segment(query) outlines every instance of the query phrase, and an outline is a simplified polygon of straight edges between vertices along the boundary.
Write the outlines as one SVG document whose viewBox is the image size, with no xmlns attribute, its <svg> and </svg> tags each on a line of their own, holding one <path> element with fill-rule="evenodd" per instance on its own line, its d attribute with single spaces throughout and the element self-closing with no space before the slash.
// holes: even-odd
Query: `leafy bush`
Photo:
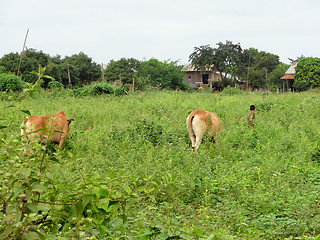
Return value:
<svg viewBox="0 0 320 240">
<path fill-rule="evenodd" d="M 52 81 L 48 83 L 48 87 L 51 89 L 56 90 L 62 89 L 64 87 L 63 84 L 57 81 Z"/>
<path fill-rule="evenodd" d="M 74 95 L 77 96 L 94 96 L 106 94 L 114 95 L 118 96 L 119 95 L 124 95 L 125 93 L 125 91 L 121 88 L 115 87 L 107 83 L 100 82 L 90 85 L 86 85 L 80 88 L 74 90 Z"/>
<path fill-rule="evenodd" d="M 4 66 L 0 66 L 0 74 L 4 73 L 5 71 L 5 67 Z"/>
<path fill-rule="evenodd" d="M 239 95 L 244 93 L 243 91 L 238 88 L 240 87 L 235 87 L 227 86 L 222 92 L 223 95 L 227 95 L 231 96 L 234 95 Z"/>
<path fill-rule="evenodd" d="M 23 82 L 20 77 L 18 77 L 13 74 L 6 74 L 2 73 L 1 75 L 0 73 L 0 91 L 7 91 L 5 92 L 12 91 L 22 91 L 23 87 Z"/>
</svg>

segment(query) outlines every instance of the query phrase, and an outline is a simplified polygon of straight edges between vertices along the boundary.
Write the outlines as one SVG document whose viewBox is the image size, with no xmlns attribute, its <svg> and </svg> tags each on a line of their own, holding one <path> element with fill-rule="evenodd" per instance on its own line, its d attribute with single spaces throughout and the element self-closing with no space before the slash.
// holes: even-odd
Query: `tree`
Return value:
<svg viewBox="0 0 320 240">
<path fill-rule="evenodd" d="M 219 42 L 217 48 L 212 48 L 208 45 L 200 46 L 199 48 L 195 48 L 193 53 L 189 57 L 189 59 L 194 66 L 200 71 L 215 71 L 219 72 L 224 81 L 229 73 L 234 76 L 239 76 L 241 69 L 243 69 L 242 61 L 242 56 L 243 52 L 241 47 L 239 43 L 237 44 L 233 44 L 232 41 L 226 41 L 226 43 Z"/>
<path fill-rule="evenodd" d="M 307 57 L 300 60 L 295 68 L 294 82 L 293 87 L 298 90 L 301 91 L 307 90 L 311 87 L 319 87 L 320 85 L 320 58 Z"/>
<path fill-rule="evenodd" d="M 17 73 L 20 58 L 19 53 L 15 52 L 17 53 L 13 53 L 5 54 L 0 60 L 0 65 L 4 67 L 4 72 L 16 74 L 16 71 Z"/>
<path fill-rule="evenodd" d="M 127 58 L 121 58 L 121 59 L 117 61 L 111 60 L 109 64 L 107 66 L 105 70 L 105 78 L 107 82 L 110 82 L 121 81 L 121 84 L 132 84 L 133 79 L 135 75 L 135 73 L 139 67 L 140 63 L 140 61 L 133 58 L 125 59 Z"/>
<path fill-rule="evenodd" d="M 279 64 L 279 56 L 264 51 L 260 51 L 254 48 L 244 49 L 242 60 L 244 64 L 242 65 L 246 66 L 246 70 L 242 70 L 241 75 L 240 73 L 242 79 L 246 79 L 247 82 L 247 86 L 250 86 L 254 88 L 260 88 L 267 87 L 267 85 L 270 85 L 269 80 L 269 76 L 276 68 Z M 274 75 L 271 76 L 274 77 Z"/>
<path fill-rule="evenodd" d="M 37 79 L 35 75 L 30 73 L 30 72 L 35 71 L 40 67 L 38 66 L 45 66 L 49 63 L 50 59 L 49 55 L 31 48 L 22 53 L 26 55 L 22 58 L 22 59 L 20 71 L 22 80 L 28 82 L 35 82 Z M 4 66 L 6 70 L 6 72 L 16 73 L 17 72 L 20 59 L 20 57 L 18 53 L 9 53 L 11 54 L 4 55 L 4 56 L 0 61 L 0 65 Z"/>
<path fill-rule="evenodd" d="M 306 57 L 304 55 L 300 55 L 302 56 L 295 58 L 297 59 L 288 58 L 289 61 L 290 59 L 291 64 L 294 62 L 298 62 L 302 59 Z"/>
<path fill-rule="evenodd" d="M 92 59 L 82 52 L 78 53 L 80 54 L 75 54 L 70 57 L 66 57 L 63 61 L 65 65 L 65 70 L 62 71 L 67 71 L 67 64 L 69 68 L 70 69 L 75 69 L 79 74 L 79 79 L 76 83 L 72 82 L 73 85 L 79 85 L 88 84 L 92 82 L 97 81 L 101 76 L 101 71 L 100 66 L 96 63 L 92 61 Z M 71 79 L 73 75 L 70 70 Z M 69 76 L 64 74 L 63 76 Z"/>
<path fill-rule="evenodd" d="M 183 83 L 183 77 L 182 66 L 178 66 L 177 63 L 173 61 L 169 62 L 166 61 L 162 62 L 156 59 L 151 59 L 141 63 L 138 70 L 137 75 L 137 87 L 141 89 L 142 88 L 147 85 L 158 88 L 163 89 L 180 89 L 184 90 L 188 87 Z"/>
<path fill-rule="evenodd" d="M 280 63 L 279 63 L 277 67 L 269 74 L 268 75 L 268 89 L 276 89 L 276 88 L 280 89 L 282 88 L 283 80 L 280 79 L 285 73 L 289 66 L 288 64 Z"/>
</svg>

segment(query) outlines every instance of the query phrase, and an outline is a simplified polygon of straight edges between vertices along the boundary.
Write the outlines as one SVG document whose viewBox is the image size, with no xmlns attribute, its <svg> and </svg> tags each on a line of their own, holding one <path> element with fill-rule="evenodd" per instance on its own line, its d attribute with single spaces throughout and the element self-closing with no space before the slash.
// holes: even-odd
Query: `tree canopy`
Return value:
<svg viewBox="0 0 320 240">
<path fill-rule="evenodd" d="M 242 67 L 241 64 L 242 50 L 240 44 L 233 44 L 232 41 L 226 41 L 225 44 L 221 42 L 217 43 L 218 47 L 213 49 L 210 45 L 206 45 L 198 47 L 195 47 L 194 51 L 189 57 L 191 64 L 201 71 L 218 71 L 224 80 L 228 74 L 238 75 L 238 68 Z"/>
<path fill-rule="evenodd" d="M 69 68 L 71 82 L 73 86 L 81 85 L 85 83 L 90 83 L 99 79 L 101 75 L 101 71 L 99 65 L 92 61 L 92 59 L 85 54 L 81 52 L 79 54 L 75 54 L 70 57 L 66 57 L 63 59 L 58 55 L 53 57 L 40 51 L 33 49 L 28 49 L 23 53 L 20 71 L 22 80 L 26 82 L 35 82 L 38 77 L 30 72 L 38 71 L 39 66 L 46 67 L 46 74 L 52 77 L 57 81 L 61 83 L 65 86 L 69 85 L 68 68 Z M 4 66 L 4 72 L 17 74 L 17 72 L 20 59 L 20 55 L 17 53 L 10 53 L 3 56 L 0 60 L 0 66 Z M 44 79 L 43 87 L 47 87 L 51 79 Z"/>
<path fill-rule="evenodd" d="M 297 64 L 295 68 L 295 74 L 294 76 L 295 80 L 293 86 L 296 89 L 300 91 L 306 90 L 310 88 L 311 87 L 315 88 L 316 87 L 320 87 L 320 58 L 306 57 L 307 58 L 302 58 Z"/>
<path fill-rule="evenodd" d="M 173 61 L 169 62 L 166 61 L 162 62 L 156 59 L 151 59 L 141 63 L 137 73 L 138 80 L 138 84 L 142 87 L 146 85 L 163 89 L 184 89 L 187 87 L 183 82 L 183 77 L 182 66 L 178 66 L 177 63 Z"/>
<path fill-rule="evenodd" d="M 204 45 L 199 47 L 195 47 L 194 52 L 189 57 L 191 62 L 198 70 L 203 72 L 208 71 L 213 71 L 217 72 L 221 75 L 224 82 L 226 82 L 226 78 L 231 76 L 234 78 L 238 78 L 252 88 L 262 88 L 270 86 L 275 87 L 281 87 L 278 84 L 279 79 L 275 79 L 276 76 L 280 76 L 284 74 L 285 70 L 282 68 L 277 69 L 278 74 L 271 74 L 277 67 L 280 63 L 279 56 L 252 48 L 242 50 L 240 43 L 234 44 L 230 41 L 226 41 L 226 43 L 218 42 L 216 48 L 213 48 L 208 45 Z M 283 70 L 283 74 L 279 72 Z M 273 77 L 271 79 L 268 75 Z"/>
<path fill-rule="evenodd" d="M 132 58 L 126 59 L 128 58 L 121 58 L 121 59 L 117 61 L 111 60 L 109 64 L 107 66 L 105 70 L 105 78 L 107 82 L 113 82 L 118 81 L 122 83 L 120 84 L 132 84 L 133 79 L 137 70 L 139 67 L 141 62 L 139 60 Z"/>
</svg>

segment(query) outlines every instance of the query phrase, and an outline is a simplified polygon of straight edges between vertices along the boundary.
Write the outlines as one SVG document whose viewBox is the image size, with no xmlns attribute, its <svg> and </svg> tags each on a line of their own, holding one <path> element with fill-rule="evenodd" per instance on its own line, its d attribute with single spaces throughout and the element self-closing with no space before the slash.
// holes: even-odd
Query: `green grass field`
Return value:
<svg viewBox="0 0 320 240">
<path fill-rule="evenodd" d="M 10 239 L 18 230 L 27 236 L 45 236 L 50 239 L 242 239 L 315 239 L 320 233 L 320 132 L 319 128 L 320 110 L 319 90 L 305 92 L 278 94 L 266 93 L 226 92 L 213 94 L 206 91 L 190 93 L 169 91 L 157 92 L 139 92 L 119 97 L 109 96 L 76 98 L 69 95 L 67 91 L 35 94 L 24 101 L 16 95 L 10 99 L 3 95 L 0 104 L 2 110 L 0 125 L 10 125 L 1 130 L 1 156 L 2 175 L 1 200 L 9 203 L 7 214 L 0 214 L 0 237 Z M 25 112 L 19 111 L 19 106 L 33 114 L 50 114 L 63 110 L 69 118 L 74 118 L 64 150 L 59 152 L 40 145 L 34 155 L 24 158 L 22 153 L 24 148 L 19 139 L 20 125 L 26 116 Z M 217 113 L 223 125 L 223 131 L 219 133 L 215 143 L 204 140 L 200 146 L 198 156 L 190 149 L 185 120 L 193 109 L 202 109 Z M 246 119 L 251 103 L 256 106 L 255 128 L 248 128 Z M 21 194 L 27 194 L 27 204 L 34 204 L 27 208 L 18 200 Z M 26 163 L 38 160 L 47 167 L 39 170 L 39 162 L 31 166 Z M 22 206 L 26 209 L 22 218 L 16 217 L 21 212 Z M 45 189 L 29 181 L 31 177 Z M 11 230 L 6 230 L 10 224 L 14 226 Z M 30 173 L 23 168 L 31 168 Z M 26 190 L 20 186 L 30 186 Z M 37 204 L 47 205 L 41 208 Z M 34 193 L 39 195 L 37 200 Z"/>
</svg>

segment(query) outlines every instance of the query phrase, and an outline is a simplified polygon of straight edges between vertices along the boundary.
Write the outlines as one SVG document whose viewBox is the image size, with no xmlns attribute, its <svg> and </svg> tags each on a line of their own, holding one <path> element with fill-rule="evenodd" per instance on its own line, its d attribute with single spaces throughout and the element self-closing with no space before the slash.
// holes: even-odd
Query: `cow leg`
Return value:
<svg viewBox="0 0 320 240">
<path fill-rule="evenodd" d="M 59 146 L 60 150 L 62 150 L 64 145 L 64 142 L 67 137 L 67 135 L 63 134 L 61 134 L 60 143 L 59 141 Z"/>
<path fill-rule="evenodd" d="M 196 144 L 196 136 L 192 130 L 190 132 L 190 142 L 193 149 L 195 148 Z"/>
<path fill-rule="evenodd" d="M 200 137 L 196 137 L 195 145 L 194 148 L 195 152 L 197 152 L 200 145 L 202 141 L 202 137 L 198 136 Z"/>
</svg>

